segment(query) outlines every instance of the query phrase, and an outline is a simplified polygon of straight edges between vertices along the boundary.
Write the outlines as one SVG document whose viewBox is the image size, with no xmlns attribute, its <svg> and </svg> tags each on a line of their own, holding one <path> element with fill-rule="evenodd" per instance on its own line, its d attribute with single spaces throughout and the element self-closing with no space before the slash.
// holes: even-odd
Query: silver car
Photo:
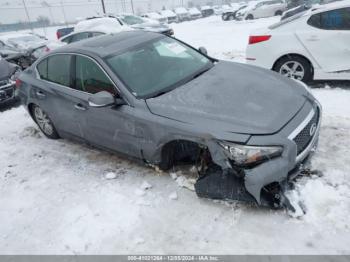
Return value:
<svg viewBox="0 0 350 262">
<path fill-rule="evenodd" d="M 21 74 L 18 86 L 19 95 L 24 106 L 46 136 L 55 139 L 60 137 L 80 140 L 107 150 L 111 150 L 162 168 L 166 170 L 178 164 L 192 164 L 197 167 L 199 176 L 195 188 L 198 196 L 210 198 L 243 200 L 276 207 L 289 205 L 283 193 L 284 183 L 293 177 L 307 160 L 316 147 L 320 129 L 321 107 L 304 84 L 281 76 L 276 73 L 248 65 L 217 60 L 207 56 L 204 48 L 196 49 L 178 40 L 156 33 L 137 31 L 130 31 L 112 35 L 102 36 L 72 44 L 56 50 L 35 62 L 28 70 Z"/>
</svg>

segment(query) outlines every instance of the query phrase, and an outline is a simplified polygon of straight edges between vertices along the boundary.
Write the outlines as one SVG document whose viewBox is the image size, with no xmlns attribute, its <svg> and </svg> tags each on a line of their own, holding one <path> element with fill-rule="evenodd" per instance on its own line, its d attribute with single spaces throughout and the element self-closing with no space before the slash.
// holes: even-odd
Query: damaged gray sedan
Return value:
<svg viewBox="0 0 350 262">
<path fill-rule="evenodd" d="M 204 48 L 196 49 L 178 40 L 156 33 L 137 31 L 130 31 L 86 40 L 55 50 L 37 61 L 21 75 L 18 84 L 19 97 L 33 119 L 47 137 L 55 139 L 61 137 L 79 140 L 104 149 L 121 153 L 167 170 L 177 164 L 188 163 L 198 166 L 199 177 L 195 185 L 197 195 L 205 198 L 243 200 L 274 207 L 289 206 L 283 192 L 286 183 L 299 173 L 317 146 L 322 108 L 303 83 L 288 79 L 270 71 L 247 65 L 216 60 L 207 56 Z"/>
</svg>

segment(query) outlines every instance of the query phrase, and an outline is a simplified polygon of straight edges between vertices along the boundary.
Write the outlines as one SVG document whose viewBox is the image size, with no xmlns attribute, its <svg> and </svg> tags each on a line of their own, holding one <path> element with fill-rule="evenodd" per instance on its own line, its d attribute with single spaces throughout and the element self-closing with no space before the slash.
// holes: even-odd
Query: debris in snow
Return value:
<svg viewBox="0 0 350 262">
<path fill-rule="evenodd" d="M 147 193 L 146 192 L 145 190 L 137 189 L 136 188 L 135 193 L 137 196 L 143 196 Z"/>
<path fill-rule="evenodd" d="M 117 177 L 116 173 L 113 172 L 109 172 L 105 174 L 105 177 L 107 180 L 116 179 Z"/>
<path fill-rule="evenodd" d="M 25 129 L 21 132 L 20 137 L 22 138 L 30 136 L 29 137 L 41 138 L 41 134 L 39 130 L 36 128 L 32 126 L 31 126 L 24 128 Z"/>
<path fill-rule="evenodd" d="M 176 173 L 175 172 L 171 172 L 170 175 L 173 180 L 176 180 L 177 176 L 178 177 Z"/>
<path fill-rule="evenodd" d="M 152 185 L 145 181 L 144 181 L 141 186 L 140 188 L 143 190 L 147 190 L 152 188 Z"/>
<path fill-rule="evenodd" d="M 169 195 L 169 199 L 173 200 L 177 200 L 178 198 L 178 196 L 175 190 L 174 192 L 173 192 Z"/>
<path fill-rule="evenodd" d="M 195 179 L 187 178 L 184 176 L 178 176 L 175 181 L 177 182 L 178 186 L 186 188 L 192 191 L 196 190 L 194 189 L 194 185 L 196 181 Z"/>
</svg>

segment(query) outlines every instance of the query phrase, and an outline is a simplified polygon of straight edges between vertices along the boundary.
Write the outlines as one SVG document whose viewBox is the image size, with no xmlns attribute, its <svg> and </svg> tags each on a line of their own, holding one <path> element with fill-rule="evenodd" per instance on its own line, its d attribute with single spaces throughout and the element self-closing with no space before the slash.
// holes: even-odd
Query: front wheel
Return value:
<svg viewBox="0 0 350 262">
<path fill-rule="evenodd" d="M 32 108 L 32 114 L 35 121 L 38 125 L 40 129 L 44 134 L 46 136 L 49 138 L 53 139 L 57 139 L 60 137 L 59 136 L 51 120 L 48 116 L 39 106 L 35 105 Z"/>
<path fill-rule="evenodd" d="M 308 61 L 304 58 L 299 56 L 288 56 L 279 60 L 276 64 L 274 68 L 274 70 L 282 75 L 287 77 L 305 82 L 309 82 L 312 81 L 313 77 L 313 71 L 312 67 Z"/>
</svg>

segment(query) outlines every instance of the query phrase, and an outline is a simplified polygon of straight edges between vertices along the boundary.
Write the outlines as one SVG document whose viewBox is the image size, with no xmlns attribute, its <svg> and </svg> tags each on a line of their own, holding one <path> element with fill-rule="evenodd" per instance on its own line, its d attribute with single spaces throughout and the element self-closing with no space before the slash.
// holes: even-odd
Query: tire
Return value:
<svg viewBox="0 0 350 262">
<path fill-rule="evenodd" d="M 280 10 L 279 10 L 275 12 L 275 16 L 280 16 L 284 13 Z"/>
<path fill-rule="evenodd" d="M 291 55 L 282 58 L 276 62 L 275 66 L 274 66 L 273 70 L 287 77 L 299 80 L 307 83 L 313 80 L 313 68 L 309 61 L 304 58 L 300 56 Z"/>
<path fill-rule="evenodd" d="M 227 19 L 230 21 L 234 20 L 234 16 L 233 15 L 229 15 Z"/>
<path fill-rule="evenodd" d="M 255 17 L 251 14 L 249 14 L 246 16 L 246 20 L 253 20 L 254 18 Z"/>
<path fill-rule="evenodd" d="M 31 112 L 34 119 L 38 126 L 45 136 L 51 139 L 56 139 L 60 138 L 51 120 L 48 116 L 39 106 L 35 105 L 33 105 L 31 109 Z"/>
</svg>

